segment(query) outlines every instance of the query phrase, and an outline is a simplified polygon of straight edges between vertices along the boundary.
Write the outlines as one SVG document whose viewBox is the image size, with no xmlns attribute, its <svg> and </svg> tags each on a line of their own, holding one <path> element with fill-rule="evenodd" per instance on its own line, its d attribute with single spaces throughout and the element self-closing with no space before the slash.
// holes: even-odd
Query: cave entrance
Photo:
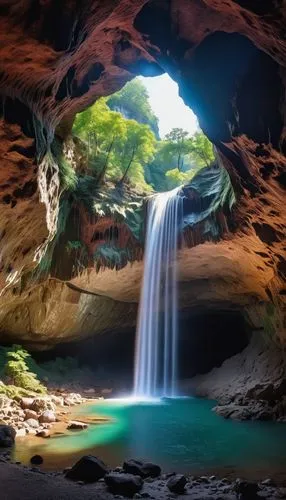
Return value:
<svg viewBox="0 0 286 500">
<path fill-rule="evenodd" d="M 187 183 L 200 168 L 211 165 L 214 159 L 212 145 L 200 129 L 196 116 L 180 97 L 177 83 L 166 73 L 159 76 L 146 77 L 140 76 L 126 83 L 122 89 L 107 97 L 101 98 L 86 110 L 76 115 L 72 132 L 77 144 L 79 139 L 87 150 L 88 159 L 85 172 L 81 170 L 80 175 L 86 173 L 95 179 L 98 187 L 104 187 L 108 181 L 117 187 L 127 187 L 144 196 L 156 192 L 165 192 Z M 96 235 L 100 241 L 100 235 Z"/>
<path fill-rule="evenodd" d="M 227 359 L 242 351 L 248 344 L 251 333 L 241 311 L 223 310 L 190 310 L 179 312 L 178 360 L 180 380 L 187 379 L 199 374 L 206 373 L 219 366 Z M 134 328 L 100 334 L 78 342 L 63 344 L 49 351 L 35 353 L 36 359 L 40 362 L 52 360 L 56 357 L 64 357 L 68 356 L 75 357 L 81 367 L 87 366 L 92 372 L 98 385 L 105 384 L 130 391 L 133 386 L 135 339 L 136 332 Z"/>
</svg>

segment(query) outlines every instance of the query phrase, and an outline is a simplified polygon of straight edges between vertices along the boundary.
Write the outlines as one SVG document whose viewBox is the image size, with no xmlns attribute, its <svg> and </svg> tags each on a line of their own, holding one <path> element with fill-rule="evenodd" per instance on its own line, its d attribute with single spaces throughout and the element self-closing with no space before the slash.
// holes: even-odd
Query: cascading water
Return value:
<svg viewBox="0 0 286 500">
<path fill-rule="evenodd" d="M 182 197 L 178 194 L 181 188 L 177 188 L 171 191 L 157 194 L 148 202 L 148 214 L 144 266 L 144 272 L 140 303 L 139 318 L 137 328 L 137 342 L 136 349 L 134 394 L 136 398 L 168 396 L 173 398 L 177 392 L 177 338 L 178 328 L 177 321 L 178 317 L 177 290 L 177 257 L 178 241 L 182 219 Z"/>
</svg>

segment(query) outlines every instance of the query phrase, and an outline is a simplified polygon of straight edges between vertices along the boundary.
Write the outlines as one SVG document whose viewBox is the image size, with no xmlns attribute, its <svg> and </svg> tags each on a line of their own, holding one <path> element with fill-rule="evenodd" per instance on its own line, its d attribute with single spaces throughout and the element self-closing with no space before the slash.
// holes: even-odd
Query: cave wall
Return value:
<svg viewBox="0 0 286 500">
<path fill-rule="evenodd" d="M 286 54 L 285 31 L 285 7 L 282 1 L 230 0 L 108 0 L 104 2 L 71 0 L 58 1 L 54 0 L 2 0 L 0 4 L 1 54 L 0 88 L 1 106 L 0 137 L 1 156 L 0 191 L 1 215 L 0 264 L 1 306 L 8 306 L 15 282 L 17 295 L 21 276 L 36 265 L 55 232 L 58 212 L 59 188 L 58 168 L 48 152 L 55 132 L 64 137 L 70 130 L 75 113 L 91 104 L 100 96 L 112 93 L 138 74 L 152 76 L 167 72 L 178 82 L 180 94 L 197 115 L 202 129 L 215 144 L 221 163 L 229 170 L 237 195 L 238 201 L 234 213 L 238 230 L 228 237 L 235 249 L 244 247 L 244 256 L 257 267 L 256 277 L 252 274 L 252 289 L 261 285 L 260 273 L 267 278 L 255 300 L 259 304 L 262 300 L 274 306 L 275 328 L 281 338 L 285 339 L 285 216 L 285 58 Z M 2 321 L 7 331 L 14 329 L 15 311 L 11 309 L 9 322 Z M 236 286 L 226 279 L 235 297 Z M 221 247 L 228 253 L 227 244 L 224 240 Z"/>
</svg>

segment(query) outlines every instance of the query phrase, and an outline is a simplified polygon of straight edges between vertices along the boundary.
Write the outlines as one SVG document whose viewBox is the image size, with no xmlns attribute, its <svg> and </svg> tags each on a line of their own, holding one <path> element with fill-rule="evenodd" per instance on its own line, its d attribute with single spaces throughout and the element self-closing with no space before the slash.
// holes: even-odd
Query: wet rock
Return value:
<svg viewBox="0 0 286 500">
<path fill-rule="evenodd" d="M 43 463 L 43 461 L 44 461 L 42 456 L 40 455 L 35 455 L 31 457 L 30 462 L 31 463 L 34 465 L 39 465 Z"/>
<path fill-rule="evenodd" d="M 266 486 L 276 486 L 275 482 L 270 478 L 268 478 L 264 480 L 261 483 L 261 485 Z"/>
<path fill-rule="evenodd" d="M 72 430 L 82 430 L 88 428 L 88 424 L 83 422 L 77 421 L 70 421 L 68 424 L 67 429 Z"/>
<path fill-rule="evenodd" d="M 7 425 L 0 425 L 0 447 L 9 447 L 13 445 L 15 440 L 16 433 L 15 429 L 11 426 Z"/>
<path fill-rule="evenodd" d="M 106 484 L 108 488 L 111 493 L 131 497 L 142 489 L 143 484 L 143 480 L 140 476 L 126 473 L 119 473 L 113 472 L 106 475 L 104 479 Z"/>
<path fill-rule="evenodd" d="M 71 469 L 66 472 L 66 477 L 74 481 L 95 482 L 106 475 L 108 471 L 107 467 L 101 460 L 94 456 L 88 455 L 82 457 L 79 461 L 74 464 Z"/>
<path fill-rule="evenodd" d="M 56 421 L 56 417 L 55 413 L 51 410 L 46 410 L 40 415 L 39 420 L 39 422 L 42 423 L 52 423 Z"/>
<path fill-rule="evenodd" d="M 186 477 L 185 476 L 181 474 L 176 474 L 178 475 L 173 476 L 168 480 L 167 485 L 168 489 L 173 493 L 178 493 L 176 494 L 182 493 L 184 492 L 187 481 Z"/>
<path fill-rule="evenodd" d="M 50 432 L 49 430 L 45 429 L 42 430 L 36 433 L 36 436 L 39 437 L 45 438 L 49 438 L 51 437 Z"/>
<path fill-rule="evenodd" d="M 254 500 L 257 498 L 258 490 L 258 484 L 254 482 L 245 481 L 243 480 L 237 479 L 234 485 L 234 490 L 240 500 Z"/>
<path fill-rule="evenodd" d="M 144 478 L 149 477 L 156 477 L 160 476 L 161 472 L 161 468 L 157 465 L 150 462 L 142 462 L 138 460 L 132 460 L 134 459 L 126 461 L 123 463 L 123 468 L 124 472 L 136 475 L 138 475 Z"/>
<path fill-rule="evenodd" d="M 32 429 L 37 429 L 39 427 L 39 423 L 38 420 L 37 420 L 33 418 L 30 418 L 25 421 L 25 424 Z"/>
<path fill-rule="evenodd" d="M 38 414 L 33 410 L 29 409 L 25 409 L 24 412 L 24 420 L 26 420 L 33 419 L 38 420 Z"/>
</svg>

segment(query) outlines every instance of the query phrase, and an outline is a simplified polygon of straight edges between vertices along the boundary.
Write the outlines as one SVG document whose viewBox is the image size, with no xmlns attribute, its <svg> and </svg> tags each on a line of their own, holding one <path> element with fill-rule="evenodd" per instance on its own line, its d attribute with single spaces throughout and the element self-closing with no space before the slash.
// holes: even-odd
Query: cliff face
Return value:
<svg viewBox="0 0 286 500">
<path fill-rule="evenodd" d="M 1 305 L 11 304 L 11 295 L 16 302 L 9 310 L 14 322 L 21 287 L 20 278 L 35 266 L 55 233 L 58 213 L 59 187 L 58 168 L 48 152 L 55 130 L 64 137 L 70 129 L 74 114 L 92 103 L 97 97 L 115 92 L 137 74 L 150 76 L 168 72 L 178 83 L 181 96 L 198 116 L 202 129 L 215 144 L 222 164 L 230 173 L 237 196 L 235 211 L 236 229 L 217 245 L 206 243 L 191 250 L 182 252 L 182 290 L 189 293 L 188 305 L 209 302 L 264 306 L 271 304 L 271 324 L 281 338 L 285 339 L 285 212 L 286 161 L 285 122 L 285 7 L 282 2 L 264 2 L 252 0 L 156 0 L 78 1 L 2 0 L 0 4 L 1 50 L 0 94 L 1 98 L 0 144 L 1 150 L 0 196 L 1 260 L 0 265 Z M 105 283 L 102 289 L 97 277 L 88 282 L 92 288 L 115 297 L 115 291 Z M 17 331 L 8 320 L 2 314 L 1 331 Z M 137 287 L 127 295 L 138 299 Z M 122 290 L 117 298 L 127 300 Z M 41 327 L 29 327 L 32 333 Z M 22 308 L 28 299 L 23 295 Z M 194 286 L 199 292 L 192 297 Z M 122 274 L 116 277 L 115 288 Z M 62 330 L 60 323 L 55 330 Z"/>
</svg>

